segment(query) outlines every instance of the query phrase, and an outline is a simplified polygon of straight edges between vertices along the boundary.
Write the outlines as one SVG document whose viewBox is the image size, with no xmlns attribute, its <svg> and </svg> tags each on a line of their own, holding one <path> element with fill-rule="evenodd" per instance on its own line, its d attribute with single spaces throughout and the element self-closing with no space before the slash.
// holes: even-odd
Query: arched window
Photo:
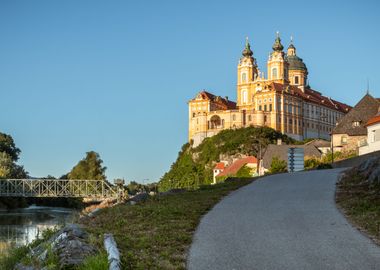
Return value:
<svg viewBox="0 0 380 270">
<path fill-rule="evenodd" d="M 242 81 L 244 84 L 247 80 L 247 73 L 243 72 L 245 73 L 242 73 Z"/>
<path fill-rule="evenodd" d="M 277 79 L 278 74 L 277 73 L 277 68 L 273 68 L 272 71 L 272 79 Z"/>
<path fill-rule="evenodd" d="M 247 103 L 248 97 L 247 96 L 247 92 L 248 91 L 244 90 L 242 92 L 242 101 L 243 103 Z"/>
<path fill-rule="evenodd" d="M 295 84 L 299 84 L 299 76 L 295 76 L 294 81 Z"/>
</svg>

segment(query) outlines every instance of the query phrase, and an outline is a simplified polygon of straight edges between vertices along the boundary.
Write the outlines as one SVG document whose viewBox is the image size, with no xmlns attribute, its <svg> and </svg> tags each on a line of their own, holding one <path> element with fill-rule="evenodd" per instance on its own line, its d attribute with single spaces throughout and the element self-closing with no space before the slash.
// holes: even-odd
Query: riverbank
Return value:
<svg viewBox="0 0 380 270">
<path fill-rule="evenodd" d="M 8 210 L 0 210 L 0 253 L 6 253 L 10 248 L 17 247 L 29 244 L 34 240 L 41 237 L 44 230 L 51 230 L 57 227 L 59 227 L 71 222 L 75 219 L 78 212 L 72 209 L 56 207 L 30 206 L 31 207 Z"/>
<path fill-rule="evenodd" d="M 225 196 L 234 190 L 250 183 L 255 179 L 237 179 L 214 185 L 203 186 L 196 190 L 183 192 L 174 192 L 163 195 L 158 195 L 147 198 L 145 202 L 134 204 L 123 204 L 102 210 L 93 218 L 87 218 L 82 221 L 87 231 L 97 239 L 95 243 L 100 250 L 103 241 L 99 241 L 105 233 L 113 234 L 120 252 L 122 263 L 122 269 L 185 269 L 187 253 L 192 241 L 193 234 L 202 216 Z"/>
</svg>

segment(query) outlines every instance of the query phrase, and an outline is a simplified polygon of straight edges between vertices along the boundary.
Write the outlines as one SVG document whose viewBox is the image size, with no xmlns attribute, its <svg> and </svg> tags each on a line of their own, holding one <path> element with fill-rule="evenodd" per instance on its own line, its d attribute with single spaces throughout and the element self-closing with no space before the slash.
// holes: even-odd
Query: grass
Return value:
<svg viewBox="0 0 380 270">
<path fill-rule="evenodd" d="M 88 269 L 95 270 L 107 270 L 109 269 L 108 262 L 107 254 L 104 252 L 102 252 L 98 254 L 87 258 L 86 259 L 77 269 L 78 270 L 90 270 Z"/>
<path fill-rule="evenodd" d="M 361 230 L 365 232 L 371 238 L 380 245 L 380 185 L 371 184 L 366 180 L 355 172 L 355 170 L 350 170 L 346 174 L 337 185 L 336 200 L 337 203 L 349 220 Z"/>
<path fill-rule="evenodd" d="M 211 186 L 203 186 L 196 190 L 164 196 L 156 196 L 149 199 L 146 202 L 134 205 L 121 205 L 103 210 L 97 217 L 84 221 L 88 231 L 98 239 L 103 239 L 103 233 L 112 233 L 116 241 L 121 254 L 122 264 L 122 269 L 185 269 L 187 254 L 192 241 L 193 234 L 202 216 L 216 204 L 224 196 L 233 191 L 253 181 L 250 179 L 239 179 L 231 182 L 226 182 Z"/>
</svg>

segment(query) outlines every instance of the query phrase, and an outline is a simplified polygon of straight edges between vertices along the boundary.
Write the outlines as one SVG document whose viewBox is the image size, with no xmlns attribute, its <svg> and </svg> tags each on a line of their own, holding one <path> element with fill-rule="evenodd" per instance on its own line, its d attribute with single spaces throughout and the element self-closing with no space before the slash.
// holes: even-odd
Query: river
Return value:
<svg viewBox="0 0 380 270">
<path fill-rule="evenodd" d="M 0 254 L 5 252 L 12 246 L 20 246 L 28 244 L 37 238 L 40 237 L 43 230 L 50 229 L 72 222 L 76 213 L 74 210 L 66 208 L 53 207 L 33 206 L 33 205 L 27 208 L 17 209 L 5 211 L 6 210 L 0 210 Z"/>
</svg>

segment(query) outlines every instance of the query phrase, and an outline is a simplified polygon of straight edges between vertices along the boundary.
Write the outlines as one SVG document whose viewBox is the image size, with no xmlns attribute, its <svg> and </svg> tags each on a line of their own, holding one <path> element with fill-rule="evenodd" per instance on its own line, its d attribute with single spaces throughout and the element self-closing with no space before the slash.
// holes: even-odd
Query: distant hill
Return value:
<svg viewBox="0 0 380 270">
<path fill-rule="evenodd" d="M 199 187 L 201 185 L 212 183 L 212 171 L 216 162 L 220 161 L 221 157 L 225 157 L 237 155 L 252 155 L 257 157 L 260 150 L 260 144 L 263 151 L 267 145 L 272 143 L 276 143 L 277 139 L 281 139 L 285 144 L 295 143 L 295 141 L 287 136 L 268 127 L 248 127 L 237 129 L 225 130 L 212 137 L 206 139 L 197 147 L 193 149 L 189 143 L 183 145 L 176 161 L 172 164 L 170 169 L 161 179 L 159 183 L 159 190 L 164 191 L 176 188 L 188 188 L 190 189 Z"/>
</svg>

